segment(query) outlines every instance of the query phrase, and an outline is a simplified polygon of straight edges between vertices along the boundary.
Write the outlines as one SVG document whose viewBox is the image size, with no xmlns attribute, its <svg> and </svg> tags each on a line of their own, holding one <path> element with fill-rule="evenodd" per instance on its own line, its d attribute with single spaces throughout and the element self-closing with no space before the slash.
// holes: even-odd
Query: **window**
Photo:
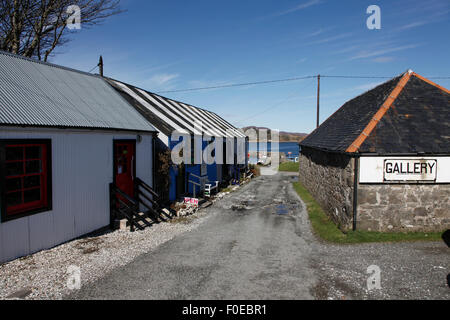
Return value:
<svg viewBox="0 0 450 320">
<path fill-rule="evenodd" d="M 51 144 L 50 140 L 0 140 L 1 164 L 1 173 L 2 189 L 1 205 L 2 221 L 7 221 L 40 212 L 51 210 Z"/>
<path fill-rule="evenodd" d="M 127 163 L 128 165 L 128 160 L 127 156 L 129 151 L 128 150 L 128 146 L 126 145 L 117 145 L 116 151 L 117 171 L 118 174 L 125 174 L 128 172 Z"/>
</svg>

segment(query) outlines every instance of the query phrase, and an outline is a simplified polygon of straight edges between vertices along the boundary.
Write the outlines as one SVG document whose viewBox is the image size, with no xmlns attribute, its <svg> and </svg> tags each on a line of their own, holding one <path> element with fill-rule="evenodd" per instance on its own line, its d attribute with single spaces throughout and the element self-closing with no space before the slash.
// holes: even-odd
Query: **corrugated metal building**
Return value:
<svg viewBox="0 0 450 320">
<path fill-rule="evenodd" d="M 245 157 L 245 164 L 240 164 L 237 158 L 232 165 L 227 165 L 227 161 L 220 161 L 224 164 L 219 163 L 198 165 L 186 165 L 182 171 L 179 167 L 172 166 L 170 172 L 170 194 L 169 198 L 172 202 L 187 192 L 193 194 L 193 184 L 189 184 L 189 180 L 194 179 L 190 174 L 199 176 L 210 182 L 217 181 L 221 182 L 231 178 L 239 178 L 240 173 L 248 164 L 248 140 L 244 133 L 239 130 L 215 113 L 181 102 L 161 96 L 113 79 L 108 79 L 109 83 L 121 93 L 126 100 L 136 108 L 159 132 L 158 137 L 163 145 L 171 151 L 178 141 L 172 141 L 172 133 L 175 131 L 188 133 L 191 137 L 198 136 L 201 140 L 203 135 L 213 137 L 214 143 L 220 138 L 224 141 L 228 138 L 234 140 L 234 152 L 241 150 Z M 198 148 L 197 152 L 200 153 L 209 143 L 202 141 L 202 148 Z M 199 132 L 196 125 L 199 120 L 202 124 L 203 132 Z M 225 159 L 227 146 L 223 146 Z"/>
<path fill-rule="evenodd" d="M 0 179 L 1 183 L 0 262 L 6 261 L 57 245 L 111 224 L 109 185 L 113 182 L 129 193 L 135 176 L 149 185 L 153 186 L 153 158 L 156 130 L 103 79 L 97 76 L 58 66 L 0 52 Z"/>
</svg>

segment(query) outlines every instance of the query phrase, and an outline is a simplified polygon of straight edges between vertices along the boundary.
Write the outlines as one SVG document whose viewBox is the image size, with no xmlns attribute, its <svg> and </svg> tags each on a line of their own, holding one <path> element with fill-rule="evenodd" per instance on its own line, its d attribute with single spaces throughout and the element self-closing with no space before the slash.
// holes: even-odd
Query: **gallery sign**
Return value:
<svg viewBox="0 0 450 320">
<path fill-rule="evenodd" d="M 388 159 L 384 161 L 384 181 L 436 181 L 437 175 L 437 160 L 413 159 Z"/>
<path fill-rule="evenodd" d="M 360 183 L 416 183 L 420 182 L 437 183 L 450 183 L 450 157 L 364 157 L 360 157 Z"/>
</svg>

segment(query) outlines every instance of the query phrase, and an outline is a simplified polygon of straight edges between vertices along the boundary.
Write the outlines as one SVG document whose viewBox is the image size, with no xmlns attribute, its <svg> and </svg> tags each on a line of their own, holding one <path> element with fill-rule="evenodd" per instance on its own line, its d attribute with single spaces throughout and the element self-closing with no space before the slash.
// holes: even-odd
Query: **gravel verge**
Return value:
<svg viewBox="0 0 450 320">
<path fill-rule="evenodd" d="M 313 293 L 317 299 L 330 300 L 450 300 L 450 289 L 447 285 L 446 278 L 450 270 L 449 250 L 443 242 L 401 242 L 399 243 L 380 243 L 343 245 L 321 244 L 316 247 L 315 253 L 311 258 L 311 266 L 316 269 L 319 280 L 313 289 Z M 367 282 L 370 275 L 367 269 L 373 265 L 378 266 L 380 270 L 380 288 L 369 290 Z"/>
<path fill-rule="evenodd" d="M 67 268 L 74 266 L 80 268 L 81 286 L 97 281 L 116 268 L 123 267 L 141 255 L 149 252 L 166 242 L 185 232 L 189 232 L 195 229 L 211 216 L 209 208 L 196 211 L 193 215 L 180 217 L 165 223 L 160 223 L 141 231 L 132 232 L 119 230 L 92 237 L 71 241 L 56 247 L 0 265 L 0 299 L 51 300 L 59 300 L 73 292 L 66 285 L 70 275 Z M 228 196 L 228 193 L 220 193 L 212 202 Z"/>
</svg>

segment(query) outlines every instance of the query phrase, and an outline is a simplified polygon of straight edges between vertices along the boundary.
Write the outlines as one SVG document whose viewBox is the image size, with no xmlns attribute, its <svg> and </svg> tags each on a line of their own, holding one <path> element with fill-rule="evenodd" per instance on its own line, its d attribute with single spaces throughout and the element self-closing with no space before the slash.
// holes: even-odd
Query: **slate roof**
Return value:
<svg viewBox="0 0 450 320">
<path fill-rule="evenodd" d="M 125 130 L 148 132 L 155 132 L 155 128 L 150 124 L 119 94 L 101 77 L 80 71 L 30 59 L 0 51 L 0 126 L 21 126 L 36 127 L 102 129 Z"/>
<path fill-rule="evenodd" d="M 334 114 L 304 140 L 299 144 L 303 147 L 309 147 L 331 152 L 347 153 L 398 154 L 450 154 L 450 91 L 411 71 L 409 71 L 347 102 Z"/>
<path fill-rule="evenodd" d="M 201 135 L 202 133 L 195 129 L 194 125 L 197 120 L 202 122 L 204 133 L 212 137 L 235 137 L 246 138 L 245 134 L 222 118 L 215 113 L 188 104 L 164 97 L 159 95 L 113 79 L 108 79 L 108 82 L 154 126 L 159 132 L 159 136 L 166 139 L 176 130 L 190 134 L 197 134 Z"/>
</svg>

